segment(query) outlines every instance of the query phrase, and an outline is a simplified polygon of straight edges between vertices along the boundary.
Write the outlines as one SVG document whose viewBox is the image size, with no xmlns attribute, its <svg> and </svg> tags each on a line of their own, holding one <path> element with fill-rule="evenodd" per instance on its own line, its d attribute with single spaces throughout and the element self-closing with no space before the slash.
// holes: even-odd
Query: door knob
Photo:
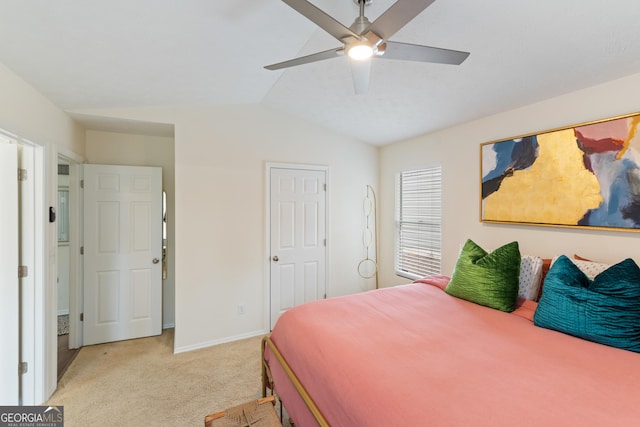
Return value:
<svg viewBox="0 0 640 427">
<path fill-rule="evenodd" d="M 155 264 L 159 263 L 159 259 L 158 258 L 154 258 L 152 261 L 154 265 Z"/>
<path fill-rule="evenodd" d="M 277 256 L 273 256 L 272 260 L 275 262 L 278 262 L 279 260 L 278 256 L 276 255 Z"/>
</svg>

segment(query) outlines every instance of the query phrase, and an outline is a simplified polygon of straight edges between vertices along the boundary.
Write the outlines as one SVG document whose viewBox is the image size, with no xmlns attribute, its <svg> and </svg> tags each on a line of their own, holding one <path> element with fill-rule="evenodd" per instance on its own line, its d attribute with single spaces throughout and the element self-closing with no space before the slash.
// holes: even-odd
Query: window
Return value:
<svg viewBox="0 0 640 427">
<path fill-rule="evenodd" d="M 414 279 L 441 272 L 441 165 L 423 169 L 403 172 L 398 175 L 396 193 L 396 274 L 403 277 Z"/>
</svg>

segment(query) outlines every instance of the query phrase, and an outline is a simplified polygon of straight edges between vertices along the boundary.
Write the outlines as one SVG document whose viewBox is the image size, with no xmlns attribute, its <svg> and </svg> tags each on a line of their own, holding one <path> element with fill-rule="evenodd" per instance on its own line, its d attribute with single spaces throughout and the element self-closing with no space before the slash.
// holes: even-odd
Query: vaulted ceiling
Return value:
<svg viewBox="0 0 640 427">
<path fill-rule="evenodd" d="M 392 40 L 471 52 L 469 58 L 460 66 L 377 59 L 372 63 L 370 86 L 366 94 L 355 95 L 347 57 L 341 57 L 278 71 L 265 70 L 263 66 L 341 45 L 336 40 L 280 0 L 21 0 L 0 0 L 0 61 L 66 111 L 79 112 L 90 109 L 163 106 L 198 106 L 240 104 L 263 104 L 374 145 L 386 144 L 640 72 L 640 44 L 638 36 L 640 2 L 636 0 L 437 0 L 393 36 Z M 312 0 L 314 4 L 348 27 L 359 13 L 354 0 Z M 393 4 L 394 0 L 376 0 L 364 10 L 371 22 Z M 90 126 L 101 120 L 79 115 Z"/>
</svg>

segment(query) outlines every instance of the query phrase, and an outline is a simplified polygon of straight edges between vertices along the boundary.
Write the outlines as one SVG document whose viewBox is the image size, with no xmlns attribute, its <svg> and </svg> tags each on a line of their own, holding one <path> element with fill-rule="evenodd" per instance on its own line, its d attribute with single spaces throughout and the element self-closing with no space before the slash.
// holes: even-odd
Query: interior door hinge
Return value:
<svg viewBox="0 0 640 427">
<path fill-rule="evenodd" d="M 324 246 L 326 247 L 327 245 L 327 241 L 326 237 L 323 241 Z"/>
<path fill-rule="evenodd" d="M 22 375 L 28 372 L 28 363 L 26 362 L 20 362 L 18 367 L 18 371 L 19 375 Z"/>
<path fill-rule="evenodd" d="M 84 255 L 84 248 L 82 245 L 80 248 L 80 254 L 83 255 Z"/>
<path fill-rule="evenodd" d="M 27 170 L 25 169 L 18 168 L 18 181 L 26 181 L 27 179 L 28 173 L 27 175 Z"/>
<path fill-rule="evenodd" d="M 28 267 L 26 266 L 18 266 L 18 278 L 23 278 L 28 276 Z"/>
<path fill-rule="evenodd" d="M 83 188 L 84 188 L 84 180 L 82 180 L 84 179 L 80 180 L 80 187 Z"/>
<path fill-rule="evenodd" d="M 84 321 L 84 313 L 80 313 L 80 321 Z"/>
<path fill-rule="evenodd" d="M 327 190 L 327 185 L 326 182 L 323 186 L 325 193 Z"/>
</svg>

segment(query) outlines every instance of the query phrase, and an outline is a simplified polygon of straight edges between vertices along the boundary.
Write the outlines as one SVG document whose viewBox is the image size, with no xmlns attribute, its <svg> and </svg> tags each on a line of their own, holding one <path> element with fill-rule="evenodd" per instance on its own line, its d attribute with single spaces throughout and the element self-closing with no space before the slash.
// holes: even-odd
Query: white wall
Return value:
<svg viewBox="0 0 640 427">
<path fill-rule="evenodd" d="M 88 163 L 95 164 L 100 164 L 134 166 L 157 166 L 162 167 L 163 188 L 167 196 L 167 204 L 168 262 L 167 279 L 163 280 L 163 327 L 173 327 L 175 322 L 175 232 L 175 219 L 174 202 L 175 198 L 174 175 L 174 138 L 88 130 L 86 134 L 86 158 Z"/>
<path fill-rule="evenodd" d="M 507 139 L 520 135 L 534 133 L 640 111 L 640 73 L 601 85 L 493 116 L 382 148 L 380 156 L 381 254 L 381 285 L 387 286 L 408 282 L 394 275 L 393 255 L 394 245 L 394 177 L 397 172 L 439 162 L 443 168 L 443 274 L 451 274 L 461 243 L 470 238 L 490 250 L 510 241 L 517 240 L 523 253 L 549 257 L 564 253 L 569 254 L 577 253 L 587 258 L 604 262 L 616 262 L 628 257 L 640 261 L 640 235 L 634 232 L 602 231 L 531 226 L 484 224 L 479 222 L 480 178 L 479 145 L 484 142 Z"/>
<path fill-rule="evenodd" d="M 64 148 L 80 156 L 84 155 L 84 129 L 74 121 L 58 107 L 6 67 L 0 63 L 0 116 L 0 127 L 43 146 L 50 147 L 54 145 Z M 58 174 L 56 169 L 53 174 Z"/>
<path fill-rule="evenodd" d="M 57 315 L 65 315 L 69 314 L 69 308 L 70 298 L 69 279 L 70 273 L 69 269 L 70 261 L 70 251 L 69 244 L 65 242 L 66 243 L 58 243 L 57 283 Z"/>
<path fill-rule="evenodd" d="M 176 262 L 175 293 L 175 351 L 184 351 L 265 332 L 268 328 L 267 259 L 265 236 L 265 164 L 271 162 L 326 165 L 330 167 L 329 198 L 330 207 L 328 295 L 333 297 L 374 288 L 374 281 L 359 278 L 356 267 L 366 253 L 361 241 L 364 225 L 363 200 L 367 183 L 377 187 L 377 149 L 361 142 L 341 136 L 277 111 L 259 106 L 227 106 L 222 107 L 166 109 L 129 109 L 81 112 L 138 120 L 175 124 L 175 230 Z M 237 306 L 241 303 L 246 305 L 246 314 L 238 315 Z"/>
</svg>

